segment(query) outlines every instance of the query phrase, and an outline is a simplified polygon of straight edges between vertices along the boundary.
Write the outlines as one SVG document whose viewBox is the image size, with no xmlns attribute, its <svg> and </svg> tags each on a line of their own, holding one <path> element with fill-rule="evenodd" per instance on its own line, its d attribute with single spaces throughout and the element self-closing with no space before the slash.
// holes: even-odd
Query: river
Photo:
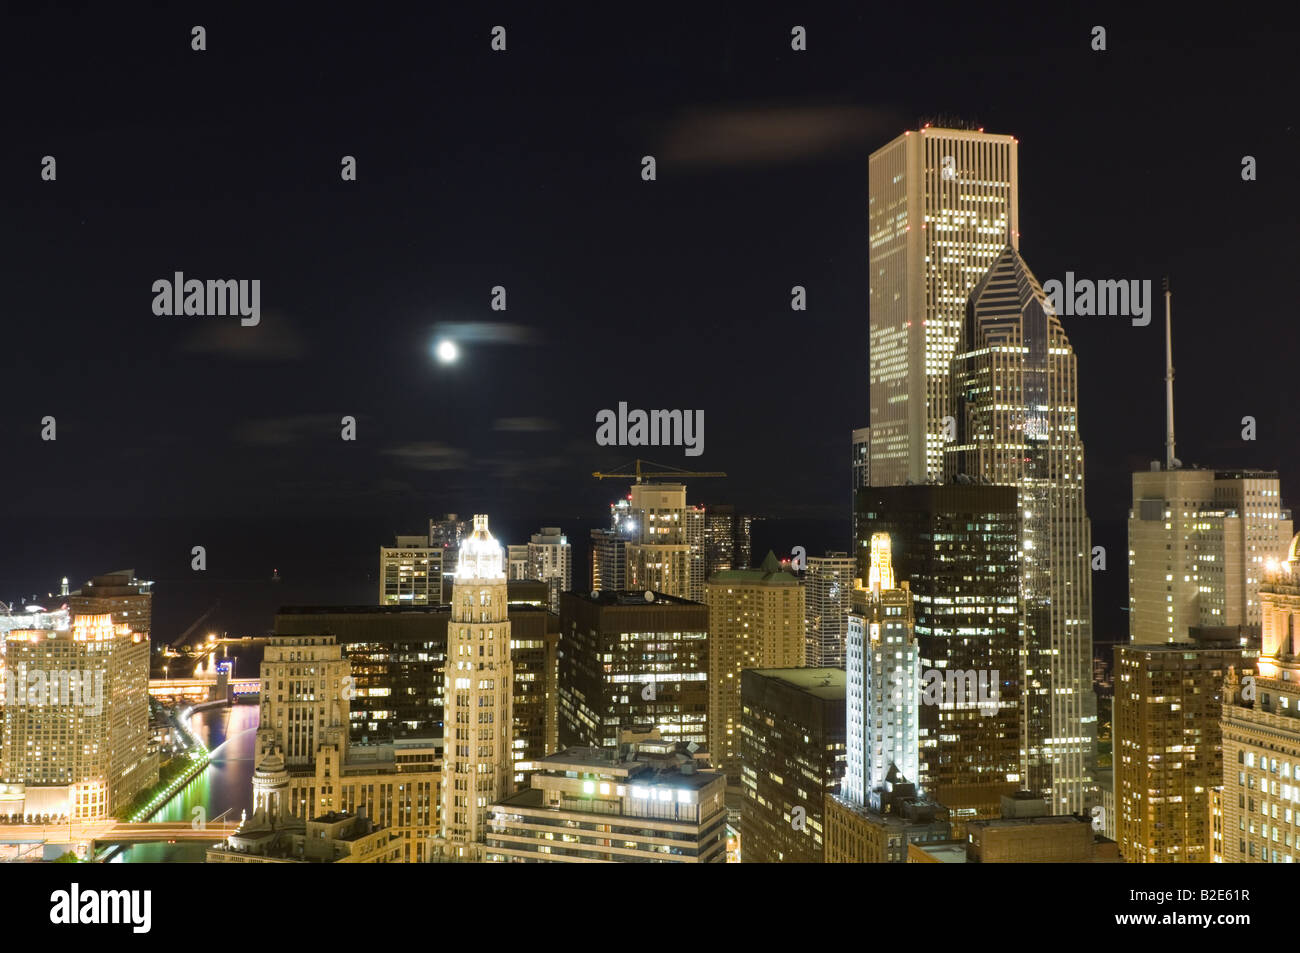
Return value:
<svg viewBox="0 0 1300 953">
<path fill-rule="evenodd" d="M 215 820 L 228 810 L 225 820 L 238 820 L 242 812 L 251 808 L 256 732 L 259 716 L 259 705 L 242 704 L 196 712 L 190 718 L 190 728 L 212 753 L 210 764 L 170 800 L 150 820 L 163 821 L 194 820 L 194 808 L 201 807 L 207 819 Z M 206 845 L 199 843 L 176 844 L 149 843 L 129 846 L 117 852 L 109 861 L 115 863 L 204 863 Z"/>
</svg>

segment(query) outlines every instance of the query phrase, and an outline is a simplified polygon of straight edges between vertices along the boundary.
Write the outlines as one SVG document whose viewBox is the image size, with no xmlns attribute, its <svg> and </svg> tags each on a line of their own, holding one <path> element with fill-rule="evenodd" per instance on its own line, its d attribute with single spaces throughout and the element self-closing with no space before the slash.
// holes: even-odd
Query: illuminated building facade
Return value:
<svg viewBox="0 0 1300 953">
<path fill-rule="evenodd" d="M 845 663 L 845 648 L 850 600 L 856 574 L 856 560 L 847 553 L 829 552 L 820 557 L 808 557 L 804 576 L 806 617 L 805 624 L 805 664 L 814 667 L 843 667 Z"/>
<path fill-rule="evenodd" d="M 491 862 L 607 863 L 611 862 L 725 863 L 725 779 L 721 774 L 701 769 L 700 760 L 681 743 L 667 742 L 651 732 L 637 736 L 624 735 L 619 746 L 604 748 L 569 748 L 545 759 L 540 770 L 531 777 L 531 786 L 491 805 L 484 859 Z"/>
<path fill-rule="evenodd" d="M 719 572 L 705 583 L 705 602 L 707 606 L 709 697 L 709 749 L 714 766 L 725 773 L 732 784 L 740 783 L 741 678 L 743 669 L 791 668 L 804 666 L 805 597 L 801 581 L 770 552 L 758 569 L 736 569 Z"/>
<path fill-rule="evenodd" d="M 860 555 L 859 576 L 867 577 L 872 537 L 877 533 L 889 534 L 895 576 L 908 581 L 922 672 L 987 672 L 998 684 L 996 705 L 991 710 L 968 698 L 943 698 L 940 704 L 923 704 L 919 711 L 920 787 L 949 810 L 955 836 L 963 836 L 962 825 L 967 819 L 1000 817 L 1001 798 L 1021 790 L 1019 678 L 1020 658 L 1019 558 L 1020 522 L 1016 487 L 954 484 L 864 488 L 858 491 L 855 515 L 855 542 Z"/>
<path fill-rule="evenodd" d="M 380 585 L 379 604 L 391 606 L 402 605 L 436 605 L 444 603 L 442 584 L 442 547 L 430 547 L 426 536 L 397 536 L 392 547 L 380 547 Z"/>
<path fill-rule="evenodd" d="M 151 629 L 152 582 L 136 578 L 133 570 L 128 569 L 94 577 L 78 591 L 67 596 L 68 607 L 73 615 L 111 615 L 114 624 L 127 624 L 132 631 L 149 637 Z"/>
<path fill-rule="evenodd" d="M 559 742 L 562 747 L 615 747 L 622 731 L 635 728 L 656 728 L 666 741 L 692 743 L 703 748 L 709 741 L 709 611 L 701 604 L 656 593 L 650 602 L 643 592 L 601 592 L 594 594 L 565 593 L 562 597 L 560 619 L 561 635 L 559 667 Z"/>
<path fill-rule="evenodd" d="M 445 717 L 442 810 L 442 837 L 451 856 L 473 859 L 486 834 L 486 818 L 489 805 L 514 792 L 513 711 L 514 672 L 511 657 L 511 628 L 507 611 L 508 598 L 502 548 L 490 534 L 487 515 L 475 515 L 472 533 L 463 540 L 459 553 L 448 633 L 448 655 L 444 695 Z"/>
<path fill-rule="evenodd" d="M 1237 630 L 1206 630 L 1206 636 L 1197 642 L 1115 646 L 1114 740 L 1114 831 L 1123 859 L 1129 863 L 1209 863 L 1213 847 L 1210 804 L 1212 790 L 1222 783 L 1225 768 L 1220 720 L 1223 710 L 1224 687 L 1229 671 L 1253 671 L 1255 650 L 1243 645 Z"/>
<path fill-rule="evenodd" d="M 824 803 L 826 794 L 838 791 L 845 766 L 846 682 L 843 668 L 746 669 L 742 673 L 741 753 L 743 800 L 741 812 L 742 860 L 747 863 L 822 863 L 824 854 Z"/>
<path fill-rule="evenodd" d="M 970 292 L 1006 247 L 1019 248 L 1017 140 L 1009 136 L 927 126 L 901 135 L 872 154 L 869 160 L 870 481 L 877 486 L 940 481 L 943 475 L 944 417 L 957 415 L 950 385 L 950 361 L 963 347 L 966 303 Z"/>
<path fill-rule="evenodd" d="M 1262 644 L 1255 678 L 1248 672 L 1231 672 L 1227 681 L 1221 724 L 1223 752 L 1222 790 L 1219 794 L 1216 837 L 1220 846 L 1216 858 L 1225 863 L 1300 863 L 1300 636 L 1300 536 L 1291 542 L 1285 563 L 1267 569 L 1259 590 Z"/>
<path fill-rule="evenodd" d="M 1293 529 L 1291 514 L 1281 503 L 1279 475 L 1274 471 L 1250 470 L 1185 469 L 1141 471 L 1133 475 L 1133 501 L 1129 516 L 1129 572 L 1130 640 L 1137 645 L 1185 640 L 1190 626 L 1260 625 L 1261 619 L 1259 587 L 1270 561 L 1284 560 Z"/>
<path fill-rule="evenodd" d="M 158 754 L 150 752 L 148 693 L 149 639 L 106 614 L 74 616 L 69 629 L 13 629 L 4 636 L 0 694 L 0 767 L 5 785 L 22 786 L 22 799 L 6 798 L 6 810 L 23 815 L 49 815 L 87 820 L 105 818 L 133 802 L 137 795 L 158 782 Z"/>
<path fill-rule="evenodd" d="M 350 664 L 333 634 L 273 636 L 265 647 L 261 671 L 261 712 L 257 734 L 257 759 L 253 785 L 255 803 L 269 776 L 285 775 L 281 798 L 286 812 L 302 823 L 336 812 L 361 814 L 391 831 L 398 843 L 401 862 L 422 862 L 428 858 L 429 845 L 438 832 L 438 808 L 440 740 L 436 738 L 407 738 L 385 743 L 354 745 L 349 740 L 349 707 L 358 690 Z"/>
<path fill-rule="evenodd" d="M 1022 631 L 1020 686 L 1023 787 L 1047 799 L 1058 815 L 1086 811 L 1095 763 L 1096 713 L 1092 682 L 1091 526 L 1086 513 L 1084 487 L 1084 451 L 1079 429 L 1077 360 L 1041 285 L 1010 242 L 970 293 L 964 341 L 952 362 L 951 389 L 955 399 L 957 439 L 943 452 L 947 478 L 1017 487 L 1022 518 L 1020 556 Z"/>
<path fill-rule="evenodd" d="M 549 608 L 558 614 L 561 593 L 569 590 L 573 587 L 572 548 L 559 527 L 543 527 L 539 533 L 533 534 L 527 546 L 526 555 L 528 566 L 527 578 L 541 580 L 547 583 L 549 590 Z"/>
<path fill-rule="evenodd" d="M 702 531 L 695 540 L 689 528 L 685 485 L 641 483 L 631 486 L 625 523 L 632 536 L 626 545 L 627 589 L 649 591 L 698 601 L 700 595 L 692 590 L 693 545 L 698 549 L 703 544 Z M 699 571 L 694 575 L 698 583 Z"/>
<path fill-rule="evenodd" d="M 854 491 L 870 485 L 870 451 L 871 427 L 855 428 L 852 432 L 852 487 Z"/>
</svg>

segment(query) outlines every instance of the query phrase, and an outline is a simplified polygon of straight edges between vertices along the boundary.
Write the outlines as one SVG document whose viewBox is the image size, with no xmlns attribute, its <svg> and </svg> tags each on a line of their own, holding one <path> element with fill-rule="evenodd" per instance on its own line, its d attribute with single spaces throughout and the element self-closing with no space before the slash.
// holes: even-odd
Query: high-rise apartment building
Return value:
<svg viewBox="0 0 1300 953">
<path fill-rule="evenodd" d="M 1127 863 L 1210 863 L 1213 846 L 1210 805 L 1212 790 L 1223 782 L 1225 766 L 1220 721 L 1223 710 L 1224 687 L 1229 671 L 1253 671 L 1256 648 L 1242 644 L 1240 630 L 1195 630 L 1199 638 L 1192 642 L 1116 646 L 1113 742 L 1115 833 L 1121 854 Z"/>
<path fill-rule="evenodd" d="M 68 629 L 13 629 L 5 635 L 0 665 L 0 781 L 22 789 L 21 799 L 8 795 L 7 807 L 17 813 L 87 820 L 105 818 L 130 805 L 137 795 L 158 782 L 158 757 L 149 751 L 149 638 L 105 614 L 77 614 Z"/>
<path fill-rule="evenodd" d="M 845 644 L 851 597 L 857 572 L 855 558 L 844 552 L 827 552 L 823 557 L 808 557 L 806 570 L 804 574 L 806 619 L 805 624 L 805 664 L 812 667 L 843 667 L 845 663 Z"/>
<path fill-rule="evenodd" d="M 607 863 L 611 862 L 724 863 L 726 859 L 725 777 L 701 768 L 698 757 L 682 742 L 665 741 L 655 732 L 623 733 L 620 745 L 604 748 L 572 747 L 546 758 L 528 787 L 491 805 L 484 859 L 491 862 Z"/>
<path fill-rule="evenodd" d="M 437 605 L 445 602 L 442 586 L 442 547 L 431 547 L 426 536 L 398 536 L 392 547 L 380 546 L 380 582 L 379 605 Z"/>
<path fill-rule="evenodd" d="M 68 595 L 67 603 L 72 615 L 111 615 L 114 624 L 126 624 L 133 631 L 148 637 L 151 630 L 152 581 L 141 580 L 135 577 L 134 570 L 128 569 L 94 577 L 79 590 Z"/>
<path fill-rule="evenodd" d="M 1285 562 L 1268 566 L 1259 589 L 1261 608 L 1261 645 L 1256 671 L 1231 671 L 1225 684 L 1221 724 L 1223 772 L 1217 812 L 1213 814 L 1216 860 L 1226 863 L 1300 863 L 1300 617 L 1300 536 L 1292 540 Z"/>
<path fill-rule="evenodd" d="M 444 595 L 449 596 L 453 585 L 460 545 L 467 532 L 466 522 L 459 519 L 456 513 L 448 513 L 440 520 L 430 519 L 429 530 L 429 547 L 443 549 L 442 567 Z"/>
<path fill-rule="evenodd" d="M 927 127 L 905 133 L 872 154 L 869 161 L 870 481 L 877 486 L 938 481 L 943 475 L 944 418 L 957 415 L 950 383 L 951 358 L 963 348 L 966 305 L 969 294 L 1006 246 L 1019 247 L 1017 139 L 981 131 Z"/>
<path fill-rule="evenodd" d="M 1281 503 L 1279 475 L 1275 471 L 1178 468 L 1134 473 L 1133 501 L 1129 516 L 1129 551 L 1130 640 L 1137 645 L 1186 640 L 1190 626 L 1259 626 L 1261 619 L 1259 587 L 1269 561 L 1284 560 L 1293 529 L 1291 514 Z"/>
<path fill-rule="evenodd" d="M 1021 633 L 1019 593 L 1020 517 L 1015 486 L 955 484 L 865 488 L 858 490 L 855 517 L 855 548 L 860 554 L 858 576 L 867 579 L 873 535 L 888 533 L 895 576 L 909 581 L 922 673 L 932 672 L 946 680 L 962 675 L 984 676 L 997 687 L 996 698 L 982 702 L 965 692 L 919 708 L 920 787 L 949 810 L 955 836 L 961 837 L 966 820 L 1001 817 L 1001 797 L 1014 795 L 1021 788 L 1020 711 L 1020 667 Z"/>
<path fill-rule="evenodd" d="M 448 655 L 444 693 L 445 721 L 442 809 L 442 836 L 448 856 L 475 859 L 487 832 L 486 817 L 490 805 L 514 792 L 513 711 L 514 676 L 511 655 L 511 628 L 507 611 L 507 583 L 502 548 L 490 534 L 487 515 L 474 515 L 473 530 L 461 543 L 452 598 L 452 613 L 448 628 Z"/>
<path fill-rule="evenodd" d="M 846 683 L 843 668 L 806 668 L 745 670 L 741 673 L 742 691 L 741 754 L 743 801 L 741 813 L 742 859 L 745 863 L 823 862 L 825 795 L 838 791 L 845 765 Z"/>
<path fill-rule="evenodd" d="M 549 607 L 552 612 L 559 613 L 560 593 L 571 590 L 573 585 L 572 556 L 572 547 L 559 527 L 543 527 L 540 532 L 532 536 L 526 548 L 527 570 L 528 574 L 525 578 L 541 580 L 547 583 L 549 590 Z"/>
<path fill-rule="evenodd" d="M 520 544 L 507 546 L 507 575 L 509 581 L 524 581 L 533 578 L 530 574 L 529 548 L 527 544 Z"/>
<path fill-rule="evenodd" d="M 783 566 L 771 551 L 758 569 L 736 569 L 720 572 L 706 582 L 705 601 L 708 607 L 709 749 L 713 765 L 726 774 L 733 785 L 740 781 L 741 672 L 750 668 L 788 668 L 804 666 L 805 599 L 800 580 Z"/>
<path fill-rule="evenodd" d="M 657 593 L 648 601 L 644 592 L 597 592 L 592 594 L 566 593 L 561 596 L 559 679 L 560 744 L 564 747 L 608 748 L 616 746 L 622 730 L 653 727 L 669 742 L 694 743 L 701 748 L 708 743 L 709 679 L 709 612 L 704 605 Z"/>
<path fill-rule="evenodd" d="M 948 477 L 1016 487 L 1021 511 L 1020 577 L 1022 623 L 1021 746 L 1024 753 L 1024 788 L 1048 800 L 1057 815 L 1085 811 L 1095 765 L 1095 701 L 1092 688 L 1091 530 L 1084 497 L 1084 453 L 1079 427 L 1077 362 L 1063 329 L 1037 279 L 1009 242 L 970 293 L 964 342 L 953 359 L 950 389 L 955 401 L 957 438 L 943 453 Z"/>
<path fill-rule="evenodd" d="M 631 486 L 627 519 L 623 522 L 631 536 L 626 546 L 627 572 L 627 589 L 655 592 L 697 601 L 700 594 L 692 592 L 692 545 L 702 546 L 702 534 L 693 544 L 688 528 L 688 508 L 686 502 L 686 486 L 679 484 L 638 483 Z"/>
</svg>

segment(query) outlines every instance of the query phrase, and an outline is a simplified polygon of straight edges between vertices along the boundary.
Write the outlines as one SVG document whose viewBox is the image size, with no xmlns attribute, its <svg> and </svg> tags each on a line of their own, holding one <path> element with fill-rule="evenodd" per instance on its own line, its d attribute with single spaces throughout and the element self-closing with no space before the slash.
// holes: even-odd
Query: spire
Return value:
<svg viewBox="0 0 1300 953">
<path fill-rule="evenodd" d="M 895 585 L 892 565 L 890 537 L 887 533 L 873 533 L 871 540 L 871 561 L 868 580 L 868 587 L 872 589 L 894 589 Z"/>
</svg>

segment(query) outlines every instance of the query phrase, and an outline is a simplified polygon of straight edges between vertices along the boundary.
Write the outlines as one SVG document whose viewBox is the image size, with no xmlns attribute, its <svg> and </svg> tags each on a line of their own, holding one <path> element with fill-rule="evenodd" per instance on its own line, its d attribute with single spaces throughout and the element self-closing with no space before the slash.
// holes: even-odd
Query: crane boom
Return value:
<svg viewBox="0 0 1300 953">
<path fill-rule="evenodd" d="M 637 458 L 634 465 L 634 472 L 595 472 L 591 475 L 597 479 L 626 479 L 633 476 L 636 483 L 641 483 L 643 479 L 654 478 L 714 478 L 727 476 L 726 472 L 714 471 L 691 471 L 675 468 L 663 470 L 642 470 L 642 463 L 663 467 L 659 464 Z"/>
</svg>

